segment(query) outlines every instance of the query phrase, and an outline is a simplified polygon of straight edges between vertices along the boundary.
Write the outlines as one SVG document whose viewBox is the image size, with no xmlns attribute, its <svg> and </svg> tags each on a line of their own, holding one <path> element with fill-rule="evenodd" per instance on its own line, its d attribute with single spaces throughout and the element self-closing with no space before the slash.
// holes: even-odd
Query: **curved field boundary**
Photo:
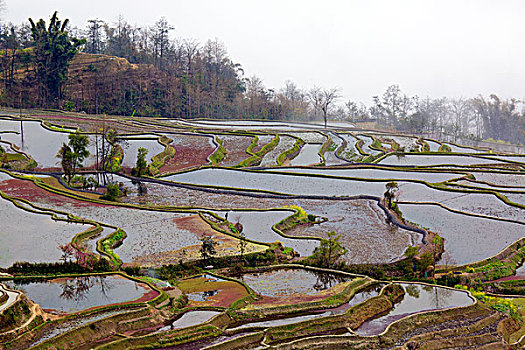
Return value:
<svg viewBox="0 0 525 350">
<path fill-rule="evenodd" d="M 290 149 L 286 150 L 280 154 L 278 156 L 276 160 L 278 166 L 282 166 L 284 162 L 288 160 L 288 161 L 296 157 L 305 143 L 302 139 L 295 137 L 291 135 L 285 135 L 287 136 L 294 137 L 296 140 L 295 144 Z"/>
<path fill-rule="evenodd" d="M 106 273 L 72 274 L 66 274 L 50 276 L 30 276 L 14 278 L 16 280 L 30 279 L 34 278 L 45 279 L 63 278 L 70 277 L 97 276 L 119 275 L 130 280 L 148 285 L 153 290 L 159 294 L 152 300 L 143 302 L 127 302 L 91 308 L 67 315 L 54 321 L 42 323 L 28 329 L 22 333 L 16 336 L 16 338 L 3 345 L 8 345 L 15 343 L 19 343 L 23 341 L 31 342 L 36 333 L 49 326 L 58 325 L 67 321 L 111 311 L 118 310 L 135 310 L 124 314 L 133 315 L 138 312 L 140 314 L 143 310 L 147 310 L 148 305 L 151 307 L 157 306 L 167 299 L 167 294 L 147 281 L 141 280 L 127 275 L 121 272 L 108 272 Z M 123 314 L 112 315 L 79 327 L 76 327 L 67 332 L 47 340 L 42 344 L 53 343 L 63 336 L 90 325 L 110 319 L 117 319 L 123 316 Z M 39 348 L 44 345 L 38 345 Z"/>
<path fill-rule="evenodd" d="M 469 298 L 474 302 L 471 305 L 459 307 L 451 307 L 438 310 L 430 310 L 413 313 L 393 322 L 388 325 L 384 331 L 377 335 L 368 336 L 350 335 L 323 335 L 322 338 L 318 336 L 309 336 L 284 343 L 285 342 L 279 342 L 278 348 L 287 348 L 287 346 L 293 346 L 293 344 L 302 344 L 304 345 L 297 348 L 302 348 L 307 345 L 309 340 L 319 339 L 322 342 L 326 342 L 348 340 L 379 340 L 388 334 L 392 328 L 396 327 L 399 323 L 405 323 L 424 315 L 435 313 L 441 314 L 449 312 L 460 313 L 464 310 L 468 310 L 478 305 L 478 300 L 471 295 L 470 291 L 462 291 L 467 294 Z M 349 309 L 351 310 L 372 300 L 379 300 L 384 294 L 384 292 L 388 285 L 382 288 L 380 295 L 369 299 Z M 414 284 L 427 285 L 432 287 L 436 287 L 435 285 L 422 282 L 405 282 L 393 281 L 392 283 Z M 320 319 L 308 320 L 300 323 L 306 325 L 310 324 L 315 325 Z M 460 292 L 461 290 L 457 290 L 449 287 L 439 286 L 440 287 Z M 373 318 L 374 315 L 370 315 L 369 319 Z M 355 334 L 352 330 L 350 333 Z M 355 329 L 359 327 L 352 327 Z"/>
<path fill-rule="evenodd" d="M 322 145 L 319 151 L 318 152 L 319 158 L 320 156 L 321 162 L 316 165 L 320 165 L 324 166 L 326 161 L 324 155 L 328 149 L 334 141 L 332 139 L 330 135 L 324 133 L 320 133 L 327 138 L 326 139 L 326 140 Z"/>
<path fill-rule="evenodd" d="M 373 196 L 366 196 L 362 195 L 358 196 L 348 197 L 314 196 L 298 196 L 281 194 L 257 193 L 249 193 L 234 191 L 196 187 L 182 185 L 181 187 L 197 189 L 205 192 L 220 193 L 229 193 L 252 196 L 262 198 L 293 198 L 316 199 L 339 200 L 366 199 L 376 201 L 380 207 L 395 225 L 410 231 L 422 234 L 422 240 L 423 244 L 427 244 L 426 238 L 428 234 L 426 230 L 404 224 L 381 203 L 381 198 Z M 36 178 L 26 179 L 32 181 L 38 186 L 53 193 L 66 196 L 75 199 L 104 204 L 116 205 L 143 210 L 151 210 L 169 212 L 187 212 L 198 213 L 199 209 L 193 208 L 157 207 L 155 208 L 145 207 L 123 203 L 114 203 L 92 198 L 88 198 L 69 192 L 59 190 L 43 183 Z M 111 237 L 106 237 L 97 242 L 97 250 L 105 239 L 110 239 L 120 231 L 116 231 L 110 234 Z M 99 249 L 110 255 L 111 260 L 115 258 L 111 253 L 103 250 L 104 246 Z M 118 244 L 118 238 L 112 241 Z M 151 179 L 152 182 L 157 182 L 159 180 Z M 282 210 L 279 207 L 272 210 Z M 179 184 L 173 183 L 174 187 Z M 252 210 L 247 208 L 244 210 Z"/>
<path fill-rule="evenodd" d="M 525 194 L 525 187 L 523 187 L 519 189 L 508 189 L 511 188 L 515 188 L 510 186 L 506 188 L 494 188 L 480 187 L 472 185 L 459 184 L 455 184 L 453 185 L 458 187 L 475 190 L 482 189 L 487 189 L 492 190 L 503 193 L 520 193 Z M 477 182 L 468 179 L 464 179 L 475 184 Z M 483 182 L 478 182 L 481 183 Z"/>
<path fill-rule="evenodd" d="M 414 179 L 402 179 L 394 177 L 390 178 L 367 178 L 350 176 L 322 174 L 318 173 L 305 173 L 301 172 L 297 173 L 281 171 L 277 169 L 274 170 L 262 167 L 257 167 L 246 169 L 234 169 L 222 167 L 208 167 L 206 168 L 227 169 L 232 171 L 262 174 L 271 174 L 289 176 L 332 179 L 360 181 L 365 182 L 384 182 L 397 181 L 418 183 L 425 184 L 433 184 L 424 180 Z M 443 172 L 448 173 L 459 173 L 458 180 L 468 175 L 468 172 L 454 171 L 425 171 L 422 169 L 413 169 L 413 172 L 432 172 L 439 173 Z M 361 169 L 366 168 L 372 168 L 386 170 L 391 170 L 393 169 L 403 171 L 402 169 L 390 167 L 386 167 L 382 165 L 363 165 L 355 168 Z M 180 182 L 163 179 L 165 176 L 153 179 L 165 184 L 171 183 L 184 184 Z M 201 169 L 190 169 L 176 173 L 181 174 L 199 171 Z M 326 167 L 326 169 L 353 169 L 353 167 Z M 222 186 L 191 184 L 189 184 L 195 186 L 220 187 Z M 288 166 L 287 168 L 310 168 L 303 166 Z M 239 190 L 247 191 L 247 189 L 241 189 Z M 448 180 L 448 181 L 455 180 L 456 178 Z M 259 171 L 261 170 L 266 170 L 263 172 Z M 265 190 L 258 190 L 264 192 Z"/>
<path fill-rule="evenodd" d="M 523 189 L 524 192 L 525 190 L 525 186 L 515 185 L 499 185 L 485 181 L 475 180 L 468 178 L 465 179 L 465 180 L 474 184 L 483 184 L 489 186 L 494 189 L 497 190 L 504 190 L 508 188 L 513 189 Z M 520 192 L 520 190 L 510 190 L 516 192 Z M 516 175 L 520 176 L 520 173 L 516 173 Z M 474 186 L 475 188 L 479 188 L 478 186 Z"/>
<path fill-rule="evenodd" d="M 347 147 L 348 143 L 346 140 L 337 133 L 334 133 L 335 136 L 339 138 L 342 142 L 342 143 L 334 152 L 335 157 L 338 159 L 348 163 L 353 163 L 352 161 L 342 157 L 341 156 L 342 151 Z"/>
<path fill-rule="evenodd" d="M 499 191 L 494 190 L 485 188 L 480 188 L 475 190 L 469 189 L 462 189 L 454 188 L 449 186 L 445 183 L 427 183 L 428 187 L 438 190 L 448 191 L 449 192 L 466 193 L 491 194 L 495 196 L 507 205 L 517 207 L 525 210 L 525 205 L 519 203 L 515 203 L 509 200 L 506 196 L 502 195 Z"/>
<path fill-rule="evenodd" d="M 1 295 L 0 300 L 3 299 L 0 303 L 0 314 L 2 313 L 11 306 L 17 301 L 19 300 L 20 296 L 22 293 L 21 292 L 9 289 L 4 285 L 0 283 L 0 289 Z"/>
<path fill-rule="evenodd" d="M 262 246 L 270 247 L 272 243 L 264 242 L 259 242 L 248 238 L 244 238 L 231 232 L 230 232 L 219 227 L 217 223 L 215 223 L 207 218 L 206 217 L 206 216 L 202 214 L 205 213 L 212 215 L 217 218 L 217 216 L 213 215 L 214 213 L 213 212 L 205 211 L 199 211 L 198 213 L 202 220 L 206 222 L 212 228 L 216 231 L 217 231 L 240 240 L 244 240 L 244 241 L 259 245 L 264 245 Z M 224 223 L 229 222 L 225 219 L 219 218 L 223 221 L 221 222 Z"/>
<path fill-rule="evenodd" d="M 248 148 L 246 152 L 251 155 L 250 157 L 245 159 L 234 167 L 246 167 L 259 165 L 259 164 L 267 153 L 268 153 L 276 147 L 280 141 L 279 134 L 275 134 L 275 137 L 268 143 L 262 146 L 258 152 L 252 152 L 253 148 L 257 146 L 259 141 L 258 136 L 256 135 L 253 142 Z"/>
<path fill-rule="evenodd" d="M 375 162 L 378 162 L 388 157 L 397 156 L 410 156 L 410 155 L 418 157 L 429 156 L 435 157 L 444 156 L 459 156 L 489 160 L 494 160 L 496 163 L 477 164 L 463 165 L 450 164 L 446 164 L 410 165 L 395 165 L 393 166 L 404 167 L 418 168 L 423 167 L 443 167 L 447 166 L 454 167 L 470 167 L 479 168 L 481 167 L 486 168 L 490 165 L 491 166 L 502 166 L 507 165 L 504 163 L 519 165 L 523 165 L 523 163 L 516 162 L 488 157 L 478 153 L 474 154 L 466 153 L 440 152 L 439 153 L 431 152 L 392 152 L 384 155 L 380 158 L 376 159 Z M 389 166 L 389 164 L 381 164 L 384 166 Z"/>
<path fill-rule="evenodd" d="M 211 165 L 216 165 L 221 162 L 224 158 L 227 152 L 223 145 L 222 141 L 219 137 L 215 135 L 213 141 L 213 142 L 216 146 L 216 150 L 211 154 L 208 156 L 208 160 Z"/>
<path fill-rule="evenodd" d="M 450 212 L 467 216 L 489 219 L 497 221 L 507 222 L 516 224 L 525 225 L 525 221 L 521 221 L 513 219 L 499 217 L 482 214 L 474 213 L 451 208 L 439 202 L 427 201 L 416 202 L 412 201 L 396 201 L 397 204 L 421 205 L 434 205 L 442 208 Z"/>
<path fill-rule="evenodd" d="M 160 288 L 159 288 L 149 281 L 140 279 L 129 275 L 121 271 L 111 271 L 109 272 L 100 272 L 78 273 L 69 273 L 50 275 L 41 275 L 17 276 L 10 278 L 5 278 L 7 279 L 16 281 L 37 279 L 44 280 L 50 280 L 58 278 L 72 278 L 81 277 L 104 276 L 112 276 L 117 275 L 132 281 L 145 284 L 150 288 L 158 293 L 156 297 L 148 301 L 135 303 L 132 301 L 86 309 L 69 315 L 83 315 L 90 314 L 97 312 L 110 310 L 117 307 L 128 306 L 134 307 L 146 304 L 153 306 L 157 305 L 163 302 L 167 297 L 166 293 Z"/>
</svg>

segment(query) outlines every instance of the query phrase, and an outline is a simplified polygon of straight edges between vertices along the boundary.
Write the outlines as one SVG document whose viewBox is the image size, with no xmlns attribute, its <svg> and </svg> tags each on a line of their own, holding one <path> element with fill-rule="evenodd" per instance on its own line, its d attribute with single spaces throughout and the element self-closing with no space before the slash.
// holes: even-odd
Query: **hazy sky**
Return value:
<svg viewBox="0 0 525 350">
<path fill-rule="evenodd" d="M 289 79 L 306 88 L 316 85 L 341 88 L 344 99 L 360 100 L 368 104 L 372 96 L 381 94 L 389 84 L 399 84 L 402 90 L 411 95 L 438 97 L 445 96 L 469 96 L 494 93 L 507 97 L 525 98 L 525 1 L 442 0 L 430 1 L 364 0 L 360 1 L 342 0 L 293 1 L 289 0 L 150 0 L 146 1 L 130 0 L 6 0 L 6 10 L 2 19 L 16 23 L 26 21 L 28 17 L 48 19 L 54 10 L 58 10 L 61 18 L 69 18 L 74 26 L 85 27 L 87 19 L 98 18 L 113 23 L 120 13 L 132 24 L 149 26 L 163 16 L 175 27 L 174 35 L 204 41 L 217 38 L 224 42 L 232 59 L 243 66 L 248 76 L 255 74 L 261 78 L 268 87 L 279 88 Z"/>
</svg>

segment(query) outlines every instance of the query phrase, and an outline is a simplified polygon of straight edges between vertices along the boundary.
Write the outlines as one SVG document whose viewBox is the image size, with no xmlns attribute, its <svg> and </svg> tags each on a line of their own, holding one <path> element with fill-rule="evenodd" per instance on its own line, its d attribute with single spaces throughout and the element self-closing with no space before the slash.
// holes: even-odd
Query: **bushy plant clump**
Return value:
<svg viewBox="0 0 525 350">
<path fill-rule="evenodd" d="M 492 308 L 493 309 L 506 314 L 517 320 L 521 320 L 521 314 L 517 306 L 510 300 L 486 295 L 484 292 L 471 289 L 465 286 L 458 285 L 454 288 L 464 290 L 470 290 L 471 294 L 477 299 L 484 304 Z"/>
<path fill-rule="evenodd" d="M 443 144 L 439 147 L 438 152 L 442 152 L 449 153 L 451 152 L 451 147 L 445 144 Z"/>
<path fill-rule="evenodd" d="M 219 139 L 216 135 L 215 140 L 218 145 L 219 145 L 215 152 L 212 153 L 209 157 L 209 159 L 212 165 L 216 165 L 222 161 L 225 157 L 227 152 L 223 145 L 223 143 L 221 139 Z"/>
</svg>

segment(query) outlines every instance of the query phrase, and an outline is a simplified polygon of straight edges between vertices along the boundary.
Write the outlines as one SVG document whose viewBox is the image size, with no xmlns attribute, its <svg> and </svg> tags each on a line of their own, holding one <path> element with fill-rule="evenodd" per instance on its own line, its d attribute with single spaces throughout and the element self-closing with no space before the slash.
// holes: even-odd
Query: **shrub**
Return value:
<svg viewBox="0 0 525 350">
<path fill-rule="evenodd" d="M 108 184 L 106 187 L 106 194 L 103 195 L 99 198 L 104 200 L 113 201 L 117 201 L 121 194 L 120 192 L 119 185 L 116 183 L 112 184 Z"/>
</svg>

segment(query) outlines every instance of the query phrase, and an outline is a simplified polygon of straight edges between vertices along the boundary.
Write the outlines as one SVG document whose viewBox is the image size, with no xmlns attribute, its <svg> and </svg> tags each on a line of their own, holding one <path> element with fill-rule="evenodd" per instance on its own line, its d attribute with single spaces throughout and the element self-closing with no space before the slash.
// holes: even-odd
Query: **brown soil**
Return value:
<svg viewBox="0 0 525 350">
<path fill-rule="evenodd" d="M 169 159 L 164 166 L 160 168 L 161 173 L 169 173 L 192 168 L 207 164 L 208 164 L 207 157 L 216 149 L 210 142 L 208 137 L 192 135 L 166 135 L 175 141 L 171 145 L 175 150 L 175 156 Z"/>
<path fill-rule="evenodd" d="M 251 156 L 246 151 L 249 145 L 252 143 L 253 139 L 252 137 L 244 136 L 231 136 L 233 135 L 223 136 L 222 135 L 218 137 L 223 141 L 223 147 L 226 149 L 227 153 L 220 165 L 227 166 L 232 166 L 236 165 L 242 161 Z"/>
<path fill-rule="evenodd" d="M 217 294 L 207 297 L 205 301 L 201 301 L 189 300 L 188 307 L 206 307 L 204 306 L 213 307 L 228 307 L 235 301 L 248 295 L 248 293 L 244 287 L 238 283 L 230 281 L 211 281 L 205 278 L 192 278 L 180 282 L 178 286 L 185 294 L 196 293 L 202 293 L 208 291 L 217 291 Z"/>
<path fill-rule="evenodd" d="M 173 222 L 181 229 L 187 230 L 193 233 L 199 238 L 208 237 L 212 237 L 217 244 L 215 248 L 217 257 L 237 255 L 239 252 L 238 244 L 239 240 L 235 238 L 214 230 L 204 221 L 197 214 L 192 216 L 182 217 L 174 219 Z M 201 245 L 191 245 L 175 251 L 164 251 L 138 257 L 135 259 L 133 264 L 137 264 L 141 266 L 157 266 L 161 265 L 179 263 L 179 261 L 189 261 L 201 259 L 200 251 Z M 246 248 L 246 253 L 265 250 L 266 246 L 249 243 Z M 124 264 L 127 266 L 132 264 Z"/>
</svg>

